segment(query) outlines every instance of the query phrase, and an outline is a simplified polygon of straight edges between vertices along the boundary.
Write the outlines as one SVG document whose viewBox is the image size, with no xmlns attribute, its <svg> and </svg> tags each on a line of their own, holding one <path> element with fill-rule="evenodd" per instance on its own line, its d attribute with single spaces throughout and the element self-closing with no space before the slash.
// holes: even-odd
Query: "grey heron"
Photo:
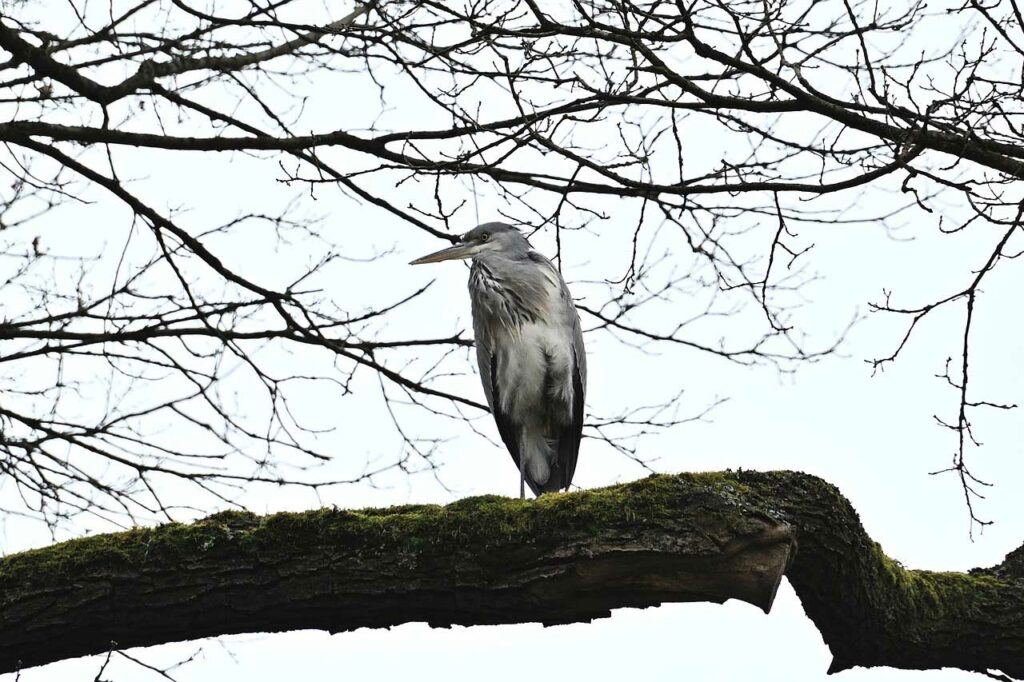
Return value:
<svg viewBox="0 0 1024 682">
<path fill-rule="evenodd" d="M 581 438 L 586 381 L 586 358 L 579 317 L 568 288 L 552 262 L 532 249 L 526 238 L 509 224 L 493 222 L 482 224 L 465 234 L 456 245 L 413 260 L 413 265 L 457 259 L 472 259 L 469 282 L 478 366 L 483 389 L 501 437 L 520 471 L 520 497 L 524 499 L 526 484 L 536 495 L 568 488 L 575 470 Z"/>
</svg>

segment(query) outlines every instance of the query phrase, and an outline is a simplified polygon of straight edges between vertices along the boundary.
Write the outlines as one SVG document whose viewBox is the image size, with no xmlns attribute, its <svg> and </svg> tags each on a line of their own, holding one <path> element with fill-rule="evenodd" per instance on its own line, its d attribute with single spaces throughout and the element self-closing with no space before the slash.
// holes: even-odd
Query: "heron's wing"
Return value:
<svg viewBox="0 0 1024 682">
<path fill-rule="evenodd" d="M 486 376 L 488 385 L 485 387 L 487 395 L 500 436 L 511 454 L 517 468 L 519 468 L 519 447 L 516 430 L 508 416 L 502 409 L 502 388 L 498 379 L 498 358 L 493 354 L 489 354 L 485 363 L 481 358 L 479 362 L 482 377 Z"/>
<path fill-rule="evenodd" d="M 561 488 L 568 488 L 574 475 L 580 446 L 584 414 L 586 375 L 586 358 L 579 318 L 571 298 L 567 298 L 572 309 L 569 313 L 573 326 L 573 338 L 571 378 L 572 386 L 572 399 L 569 408 L 569 420 L 558 440 L 558 465 L 561 475 Z"/>
<path fill-rule="evenodd" d="M 503 395 L 513 387 L 502 385 L 500 366 L 505 367 L 501 354 L 497 350 L 493 335 L 485 323 L 486 318 L 474 309 L 474 330 L 478 365 L 482 386 L 501 438 L 511 455 L 518 470 L 520 466 L 520 455 L 519 432 L 508 415 L 501 407 L 505 402 Z M 539 492 L 535 484 L 527 476 L 527 482 L 534 494 Z"/>
<path fill-rule="evenodd" d="M 475 342 L 479 373 L 480 378 L 486 401 L 489 407 L 493 408 L 493 403 L 492 386 L 493 382 L 492 375 L 492 367 L 497 364 L 492 361 L 492 353 L 488 342 L 479 324 L 474 324 Z"/>
</svg>

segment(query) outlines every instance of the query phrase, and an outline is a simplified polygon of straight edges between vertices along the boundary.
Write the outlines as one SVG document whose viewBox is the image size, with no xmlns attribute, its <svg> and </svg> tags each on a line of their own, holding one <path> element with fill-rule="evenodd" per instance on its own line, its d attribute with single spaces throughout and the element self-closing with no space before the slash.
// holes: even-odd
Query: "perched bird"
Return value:
<svg viewBox="0 0 1024 682">
<path fill-rule="evenodd" d="M 472 258 L 469 285 L 480 379 L 500 435 L 520 471 L 520 495 L 523 499 L 527 484 L 535 495 L 569 488 L 576 466 L 582 430 L 586 377 L 586 359 L 579 317 L 568 288 L 553 264 L 531 248 L 526 238 L 514 227 L 500 222 L 483 223 L 464 235 L 458 244 L 412 261 L 413 265 Z"/>
</svg>

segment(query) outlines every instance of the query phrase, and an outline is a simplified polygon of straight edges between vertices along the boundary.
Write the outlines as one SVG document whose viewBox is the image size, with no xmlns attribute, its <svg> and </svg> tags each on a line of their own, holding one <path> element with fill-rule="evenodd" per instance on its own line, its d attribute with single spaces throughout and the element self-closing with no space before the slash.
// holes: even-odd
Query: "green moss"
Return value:
<svg viewBox="0 0 1024 682">
<path fill-rule="evenodd" d="M 468 543 L 478 551 L 492 544 L 513 542 L 532 543 L 557 542 L 560 537 L 576 532 L 596 532 L 625 523 L 675 521 L 684 497 L 701 496 L 733 507 L 750 489 L 727 473 L 702 473 L 677 476 L 653 476 L 636 482 L 589 491 L 545 495 L 537 500 L 525 501 L 489 495 L 464 499 L 443 507 L 435 505 L 415 505 L 354 511 L 320 509 L 297 513 L 281 513 L 263 517 L 241 511 L 221 511 L 192 524 L 174 524 L 78 539 L 38 550 L 18 554 L 0 561 L 0 584 L 56 580 L 59 575 L 95 566 L 112 567 L 144 564 L 149 561 L 197 560 L 228 546 L 262 555 L 281 555 L 312 546 L 332 546 L 358 550 L 373 547 L 437 553 L 463 550 Z"/>
<path fill-rule="evenodd" d="M 675 477 L 682 480 L 686 480 L 695 485 L 709 486 L 718 491 L 731 493 L 734 492 L 741 494 L 748 494 L 752 491 L 749 486 L 741 482 L 735 473 L 730 470 L 722 472 L 702 472 L 685 474 L 681 474 Z"/>
<path fill-rule="evenodd" d="M 971 610 L 971 605 L 984 604 L 987 591 L 994 593 L 1005 586 L 1003 582 L 990 575 L 955 572 L 937 572 L 922 570 L 907 569 L 898 561 L 887 556 L 878 543 L 872 542 L 872 559 L 876 562 L 880 576 L 879 584 L 887 593 L 881 594 L 881 603 L 888 604 L 890 612 L 899 613 L 903 618 L 910 616 L 940 619 L 951 613 L 968 614 Z"/>
<path fill-rule="evenodd" d="M 222 525 L 232 527 L 242 527 L 256 525 L 259 521 L 259 517 L 255 514 L 248 511 L 234 510 L 227 510 L 215 513 L 198 521 L 199 524 Z"/>
<path fill-rule="evenodd" d="M 227 538 L 227 528 L 197 522 L 197 524 L 169 524 L 154 528 L 134 529 L 127 532 L 86 537 L 10 556 L 0 561 L 0 586 L 51 580 L 53 576 L 95 567 L 114 568 L 179 558 L 185 554 L 194 555 Z"/>
</svg>

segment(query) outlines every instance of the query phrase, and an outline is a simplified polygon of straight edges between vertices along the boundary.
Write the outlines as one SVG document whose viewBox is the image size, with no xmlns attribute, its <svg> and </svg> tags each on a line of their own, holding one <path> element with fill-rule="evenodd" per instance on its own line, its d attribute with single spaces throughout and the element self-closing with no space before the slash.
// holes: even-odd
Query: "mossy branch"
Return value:
<svg viewBox="0 0 1024 682">
<path fill-rule="evenodd" d="M 791 472 L 729 472 L 655 477 L 605 489 L 547 496 L 527 502 L 496 497 L 471 498 L 446 506 L 412 506 L 360 511 L 322 510 L 259 517 L 246 513 L 221 513 L 190 525 L 177 524 L 81 539 L 0 559 L 0 673 L 106 650 L 232 633 L 317 628 L 333 632 L 422 620 L 436 626 L 527 622 L 566 623 L 607 616 L 611 609 L 681 601 L 722 601 L 736 597 L 768 610 L 785 572 L 834 655 L 833 672 L 856 665 L 994 670 L 1024 677 L 1024 555 L 1019 551 L 998 567 L 964 574 L 907 570 L 888 558 L 865 533 L 848 501 L 833 487 L 813 476 Z"/>
</svg>

